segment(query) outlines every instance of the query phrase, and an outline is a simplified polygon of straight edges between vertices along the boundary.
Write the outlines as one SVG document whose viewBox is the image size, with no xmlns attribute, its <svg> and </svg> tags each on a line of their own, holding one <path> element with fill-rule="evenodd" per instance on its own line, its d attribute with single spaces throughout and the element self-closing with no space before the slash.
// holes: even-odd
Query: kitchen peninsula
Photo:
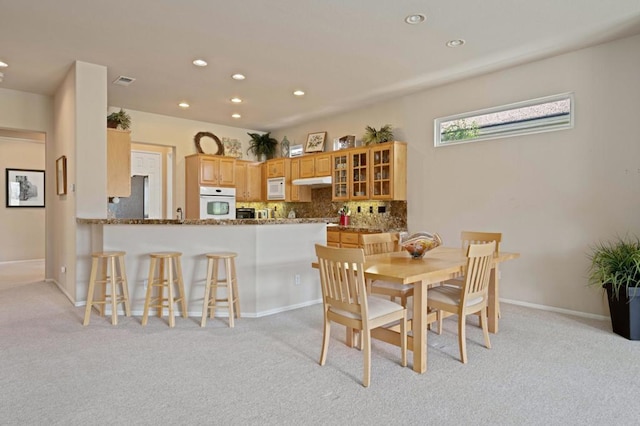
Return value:
<svg viewBox="0 0 640 426">
<path fill-rule="evenodd" d="M 241 314 L 246 317 L 258 317 L 322 302 L 318 273 L 309 266 L 315 259 L 314 244 L 326 244 L 327 224 L 337 222 L 337 217 L 325 218 L 214 220 L 201 220 L 77 219 L 78 226 L 90 227 L 91 242 L 81 251 L 78 246 L 78 253 L 85 253 L 80 256 L 89 260 L 91 251 L 126 251 L 125 259 L 132 312 L 136 316 L 142 315 L 149 264 L 148 253 L 160 251 L 178 251 L 182 253 L 182 264 L 189 317 L 201 316 L 206 272 L 206 253 L 218 251 L 233 251 L 238 253 L 236 263 L 241 310 Z M 87 271 L 79 271 L 78 277 L 86 276 L 88 281 L 90 265 L 88 261 L 83 267 Z"/>
</svg>

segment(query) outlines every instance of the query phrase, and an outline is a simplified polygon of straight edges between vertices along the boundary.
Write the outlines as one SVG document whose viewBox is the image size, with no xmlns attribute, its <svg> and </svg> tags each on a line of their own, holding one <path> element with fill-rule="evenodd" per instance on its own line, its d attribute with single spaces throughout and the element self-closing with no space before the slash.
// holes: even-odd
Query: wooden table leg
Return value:
<svg viewBox="0 0 640 426">
<path fill-rule="evenodd" d="M 414 284 L 412 325 L 413 337 L 413 370 L 418 373 L 423 373 L 427 371 L 427 286 L 422 282 L 417 282 Z"/>
<path fill-rule="evenodd" d="M 498 307 L 499 289 L 498 267 L 497 266 L 491 270 L 491 275 L 489 285 L 488 295 L 489 299 L 488 308 L 488 326 L 489 332 L 494 333 L 494 334 L 498 332 L 498 317 L 499 311 Z"/>
</svg>

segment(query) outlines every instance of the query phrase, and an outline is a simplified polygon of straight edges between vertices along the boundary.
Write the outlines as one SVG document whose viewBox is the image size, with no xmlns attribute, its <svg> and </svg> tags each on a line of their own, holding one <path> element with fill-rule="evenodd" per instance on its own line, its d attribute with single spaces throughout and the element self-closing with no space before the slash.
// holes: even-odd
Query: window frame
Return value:
<svg viewBox="0 0 640 426">
<path fill-rule="evenodd" d="M 559 94 L 553 95 L 512 103 L 504 105 L 467 112 L 434 119 L 434 147 L 438 148 L 447 146 L 478 142 L 495 139 L 554 131 L 570 129 L 574 127 L 575 109 L 575 101 L 573 92 L 566 92 Z M 470 138 L 443 142 L 441 139 L 441 127 L 443 123 L 470 119 L 474 117 L 495 113 L 560 101 L 569 99 L 569 119 L 567 123 L 565 119 L 561 124 L 552 124 L 553 118 L 545 118 L 534 121 L 539 123 L 546 121 L 551 124 L 545 127 L 533 126 L 514 126 L 508 123 L 513 129 L 497 134 L 492 134 L 482 135 Z"/>
</svg>

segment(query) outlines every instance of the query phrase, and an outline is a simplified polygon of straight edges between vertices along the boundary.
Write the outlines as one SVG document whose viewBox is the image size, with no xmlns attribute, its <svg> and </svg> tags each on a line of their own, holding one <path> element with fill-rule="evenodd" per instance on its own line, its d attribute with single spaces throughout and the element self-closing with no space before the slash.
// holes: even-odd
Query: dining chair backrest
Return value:
<svg viewBox="0 0 640 426">
<path fill-rule="evenodd" d="M 395 251 L 399 251 L 399 238 L 397 234 L 391 233 L 374 233 L 370 234 L 360 234 L 360 243 L 366 256 L 370 255 L 393 252 Z"/>
<path fill-rule="evenodd" d="M 324 306 L 330 306 L 335 309 L 352 313 L 363 319 L 367 318 L 367 305 L 364 274 L 364 251 L 360 248 L 335 248 L 316 244 L 315 248 L 318 259 Z"/>
<path fill-rule="evenodd" d="M 502 233 L 479 232 L 469 231 L 462 231 L 461 233 L 462 247 L 465 251 L 470 244 L 474 244 L 487 243 L 492 241 L 496 242 L 495 250 L 496 254 L 500 252 L 500 245 L 502 237 Z"/>
<path fill-rule="evenodd" d="M 482 301 L 486 304 L 492 264 L 496 243 L 497 242 L 493 241 L 489 243 L 477 244 L 469 244 L 467 251 L 467 262 L 465 274 L 465 283 L 463 289 L 461 302 L 462 306 L 475 305 L 475 300 Z"/>
</svg>

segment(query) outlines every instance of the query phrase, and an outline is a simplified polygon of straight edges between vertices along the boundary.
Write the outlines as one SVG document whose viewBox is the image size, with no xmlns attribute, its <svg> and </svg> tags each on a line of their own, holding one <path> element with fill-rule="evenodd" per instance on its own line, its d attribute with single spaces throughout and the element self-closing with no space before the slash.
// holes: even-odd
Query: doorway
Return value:
<svg viewBox="0 0 640 426">
<path fill-rule="evenodd" d="M 172 190 L 172 176 L 173 167 L 172 154 L 173 148 L 146 144 L 132 143 L 131 160 L 131 176 L 143 176 L 147 177 L 146 196 L 145 202 L 147 209 L 149 219 L 157 219 L 170 218 L 171 214 Z"/>
</svg>

